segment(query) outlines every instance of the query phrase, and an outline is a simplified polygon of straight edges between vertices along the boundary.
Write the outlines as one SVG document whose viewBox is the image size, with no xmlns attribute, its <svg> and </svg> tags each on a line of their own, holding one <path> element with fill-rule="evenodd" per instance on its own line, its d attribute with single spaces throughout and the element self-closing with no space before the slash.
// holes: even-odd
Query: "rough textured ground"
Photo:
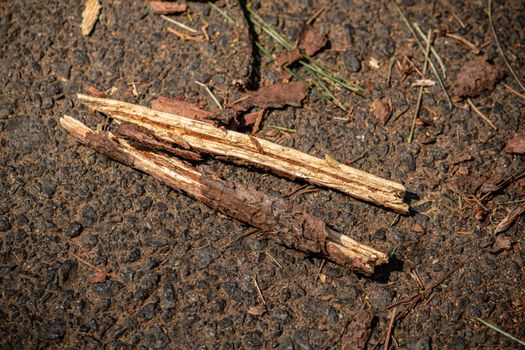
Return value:
<svg viewBox="0 0 525 350">
<path fill-rule="evenodd" d="M 261 137 L 273 125 L 294 129 L 295 133 L 280 132 L 269 139 L 321 157 L 326 153 L 341 161 L 352 161 L 355 167 L 407 184 L 415 212 L 392 225 L 395 214 L 326 189 L 291 197 L 341 231 L 393 254 L 392 263 L 370 278 L 359 276 L 329 263 L 323 267 L 324 283 L 317 278 L 321 261 L 250 236 L 223 250 L 235 235 L 248 229 L 142 174 L 125 167 L 76 144 L 56 123 L 62 114 L 71 114 L 95 126 L 102 118 L 76 104 L 75 94 L 92 85 L 104 91 L 116 86 L 113 97 L 144 104 L 161 95 L 183 96 L 213 110 L 213 103 L 195 80 L 210 84 L 221 99 L 235 100 L 241 93 L 232 83 L 251 75 L 252 87 L 277 81 L 278 75 L 265 60 L 251 62 L 247 29 L 235 29 L 205 3 L 190 3 L 191 17 L 179 16 L 179 20 L 196 27 L 209 22 L 210 42 L 184 42 L 165 32 L 168 23 L 149 12 L 146 1 L 102 1 L 102 15 L 88 39 L 80 34 L 81 7 L 78 1 L 43 1 L 25 0 L 0 2 L 0 346 L 4 348 L 108 348 L 121 347 L 238 349 L 243 348 L 315 349 L 327 346 L 339 347 L 338 338 L 357 310 L 369 309 L 377 316 L 368 348 L 373 348 L 386 329 L 390 315 L 389 304 L 420 290 L 410 273 L 415 271 L 426 285 L 467 258 L 472 258 L 434 291 L 433 298 L 416 306 L 403 320 L 397 322 L 393 334 L 400 348 L 415 349 L 519 348 L 515 344 L 477 322 L 478 316 L 525 340 L 525 259 L 523 225 L 520 221 L 503 234 L 515 242 L 511 249 L 494 255 L 486 251 L 495 226 L 514 205 L 494 206 L 524 197 L 523 182 L 514 182 L 486 204 L 498 210 L 478 221 L 474 216 L 473 205 L 457 193 L 470 193 L 477 182 L 508 176 L 525 165 L 524 159 L 500 152 L 513 131 L 524 129 L 525 103 L 502 86 L 473 100 L 497 125 L 494 131 L 462 103 L 450 113 L 439 88 L 428 89 L 420 117 L 431 124 L 416 127 L 416 142 L 406 143 L 418 89 L 409 87 L 416 74 L 403 82 L 394 68 L 391 87 L 385 86 L 389 58 L 398 56 L 411 36 L 392 5 L 386 1 L 263 1 L 255 10 L 292 40 L 298 36 L 302 23 L 321 6 L 327 7 L 315 24 L 329 31 L 331 46 L 318 55 L 319 60 L 371 90 L 365 99 L 342 91 L 341 101 L 354 109 L 350 123 L 333 118 L 347 115 L 311 93 L 303 108 L 289 108 L 269 113 Z M 479 44 L 490 38 L 484 1 L 437 1 L 415 6 L 415 1 L 403 0 L 400 5 L 427 30 L 447 27 Z M 496 1 L 494 8 L 499 36 L 522 79 L 525 66 L 525 6 L 521 1 Z M 264 191 L 285 194 L 304 185 L 245 168 L 210 160 L 205 164 L 226 179 L 246 183 Z M 449 69 L 448 87 L 462 64 L 474 56 L 465 46 L 439 36 L 435 45 Z M 369 111 L 374 98 L 392 99 L 396 115 L 410 105 L 409 113 L 382 126 Z M 78 262 L 74 254 L 112 273 L 116 278 L 93 284 L 94 269 Z M 253 281 L 255 274 L 269 311 L 259 316 L 249 315 L 248 308 L 262 303 Z M 493 41 L 483 52 L 503 67 Z M 230 0 L 228 11 L 241 20 L 241 6 Z M 383 68 L 373 70 L 368 63 L 373 56 Z M 424 57 L 416 49 L 414 61 L 420 68 Z"/>
</svg>

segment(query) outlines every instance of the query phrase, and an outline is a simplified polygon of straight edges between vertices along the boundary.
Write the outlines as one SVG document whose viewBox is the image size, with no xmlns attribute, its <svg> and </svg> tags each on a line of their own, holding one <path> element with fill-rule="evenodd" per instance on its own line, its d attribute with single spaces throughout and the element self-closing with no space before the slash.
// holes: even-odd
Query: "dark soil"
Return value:
<svg viewBox="0 0 525 350">
<path fill-rule="evenodd" d="M 524 128 L 525 102 L 498 83 L 494 91 L 483 93 L 472 101 L 498 126 L 495 131 L 461 102 L 451 112 L 439 87 L 427 89 L 414 142 L 406 145 L 418 89 L 409 86 L 418 76 L 413 72 L 404 82 L 394 68 L 391 87 L 386 85 L 388 63 L 413 38 L 389 1 L 263 1 L 255 10 L 292 41 L 298 38 L 305 22 L 321 5 L 327 9 L 314 24 L 329 33 L 329 45 L 315 57 L 369 90 L 366 98 L 340 91 L 340 101 L 354 109 L 349 122 L 340 120 L 348 115 L 311 92 L 301 108 L 289 107 L 269 112 L 259 135 L 323 158 L 325 154 L 364 170 L 406 184 L 414 213 L 395 221 L 396 214 L 326 189 L 292 196 L 302 207 L 359 241 L 393 252 L 392 262 L 370 277 L 359 276 L 329 262 L 323 267 L 324 283 L 318 277 L 322 260 L 295 252 L 253 235 L 228 244 L 248 229 L 145 175 L 101 156 L 74 142 L 57 123 L 62 114 L 74 115 L 93 127 L 104 119 L 76 103 L 75 94 L 91 86 L 105 91 L 115 87 L 112 97 L 146 105 L 159 96 L 181 96 L 211 111 L 216 106 L 196 80 L 210 85 L 221 100 L 236 101 L 245 87 L 252 90 L 279 81 L 279 75 L 266 60 L 252 52 L 254 33 L 247 30 L 240 4 L 231 0 L 225 9 L 245 26 L 236 29 L 206 3 L 190 2 L 191 20 L 184 14 L 176 18 L 197 28 L 208 22 L 211 42 L 183 41 L 165 31 L 169 24 L 150 12 L 146 1 L 102 1 L 102 14 L 89 38 L 80 35 L 81 1 L 52 1 L 17 0 L 0 2 L 0 347 L 4 349 L 33 348 L 160 348 L 231 349 L 250 348 L 319 349 L 329 345 L 339 349 L 345 326 L 364 308 L 376 315 L 368 347 L 376 345 L 386 330 L 391 312 L 387 306 L 421 290 L 411 273 L 415 272 L 426 286 L 467 258 L 471 258 L 396 324 L 392 334 L 400 348 L 423 349 L 519 348 L 517 344 L 481 324 L 476 317 L 495 324 L 520 339 L 525 339 L 525 262 L 523 218 L 501 234 L 512 239 L 512 247 L 496 254 L 490 253 L 494 227 L 518 204 L 496 205 L 524 198 L 524 182 L 516 181 L 483 202 L 491 211 L 476 219 L 476 204 L 466 200 L 483 183 L 509 176 L 525 166 L 524 156 L 502 153 L 508 138 Z M 488 20 L 481 2 L 436 1 L 425 4 L 404 0 L 399 5 L 426 30 L 448 27 L 478 45 L 490 39 Z M 496 27 L 511 64 L 523 80 L 525 68 L 525 7 L 522 1 L 498 1 L 493 5 Z M 269 193 L 285 195 L 304 185 L 251 169 L 209 159 L 204 165 L 226 179 L 250 185 Z M 457 71 L 475 55 L 459 42 L 439 36 L 434 47 L 443 56 L 449 73 L 446 85 L 452 87 Z M 370 106 L 375 99 L 393 102 L 393 115 L 385 125 L 373 116 Z M 506 71 L 493 41 L 481 52 Z M 261 316 L 248 313 L 249 308 L 263 303 L 254 283 L 255 275 L 268 309 Z M 76 255 L 112 276 L 99 284 L 92 280 L 97 270 L 77 260 Z M 414 63 L 422 68 L 424 55 L 414 49 Z M 267 133 L 273 125 L 296 130 Z M 369 66 L 372 56 L 382 64 L 378 70 Z M 503 82 L 518 87 L 508 73 Z M 409 112 L 395 119 L 408 106 Z"/>
</svg>

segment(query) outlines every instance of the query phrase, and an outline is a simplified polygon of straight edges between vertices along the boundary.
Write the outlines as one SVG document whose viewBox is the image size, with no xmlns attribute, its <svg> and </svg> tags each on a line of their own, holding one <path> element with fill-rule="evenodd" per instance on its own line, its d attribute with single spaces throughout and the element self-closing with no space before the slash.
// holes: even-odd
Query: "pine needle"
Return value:
<svg viewBox="0 0 525 350">
<path fill-rule="evenodd" d="M 498 327 L 480 318 L 476 317 L 477 320 L 485 325 L 490 328 L 501 334 L 510 339 L 524 346 L 525 346 L 525 341 L 523 341 L 519 339 L 516 338 L 510 334 L 504 331 Z"/>
</svg>

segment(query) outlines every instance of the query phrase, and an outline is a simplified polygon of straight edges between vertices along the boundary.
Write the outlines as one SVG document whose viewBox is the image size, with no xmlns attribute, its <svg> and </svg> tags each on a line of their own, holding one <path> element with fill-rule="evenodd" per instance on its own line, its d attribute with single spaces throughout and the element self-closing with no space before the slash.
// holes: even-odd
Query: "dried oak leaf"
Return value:
<svg viewBox="0 0 525 350">
<path fill-rule="evenodd" d="M 456 78 L 456 82 L 453 91 L 454 95 L 460 97 L 473 97 L 479 95 L 485 91 L 492 91 L 497 83 L 505 76 L 504 71 L 498 67 L 489 63 L 486 56 L 479 56 L 469 61 L 462 66 Z"/>
<path fill-rule="evenodd" d="M 91 32 L 99 16 L 101 10 L 101 6 L 99 0 L 87 0 L 85 3 L 85 8 L 82 14 L 81 32 L 84 36 L 88 36 Z"/>
<path fill-rule="evenodd" d="M 348 326 L 346 332 L 343 336 L 341 340 L 341 350 L 352 350 L 363 349 L 365 348 L 369 338 L 372 331 L 372 325 L 373 315 L 370 311 L 364 310 L 360 310 L 355 316 Z"/>
<path fill-rule="evenodd" d="M 300 82 L 292 82 L 287 84 L 277 83 L 269 86 L 263 87 L 256 91 L 244 94 L 232 107 L 236 110 L 241 111 L 245 111 L 252 107 L 267 108 L 281 108 L 288 105 L 300 108 L 302 100 L 307 96 L 308 88 Z"/>
<path fill-rule="evenodd" d="M 380 121 L 382 125 L 385 125 L 389 119 L 392 113 L 392 111 L 389 106 L 385 103 L 378 99 L 377 99 L 372 102 L 371 107 L 373 115 Z"/>
<path fill-rule="evenodd" d="M 326 32 L 323 32 L 318 29 L 311 27 L 307 27 L 303 32 L 299 41 L 298 46 L 307 56 L 311 56 L 323 48 L 327 43 L 328 38 Z"/>
<path fill-rule="evenodd" d="M 150 1 L 149 4 L 154 13 L 157 14 L 167 15 L 172 14 L 185 12 L 187 9 L 187 5 L 186 3 L 182 3 L 163 1 Z"/>
<path fill-rule="evenodd" d="M 517 133 L 508 141 L 503 151 L 507 153 L 520 154 L 525 154 L 525 133 Z"/>
</svg>

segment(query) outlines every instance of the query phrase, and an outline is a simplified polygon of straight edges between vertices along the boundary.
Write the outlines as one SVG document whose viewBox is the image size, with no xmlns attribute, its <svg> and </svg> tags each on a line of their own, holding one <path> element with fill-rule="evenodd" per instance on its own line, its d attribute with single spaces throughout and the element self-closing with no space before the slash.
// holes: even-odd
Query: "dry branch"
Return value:
<svg viewBox="0 0 525 350">
<path fill-rule="evenodd" d="M 192 149 L 199 152 L 223 156 L 238 162 L 251 164 L 293 178 L 300 178 L 309 182 L 338 190 L 359 199 L 374 203 L 400 213 L 407 214 L 409 207 L 404 201 L 405 187 L 399 183 L 393 182 L 331 160 L 317 158 L 288 147 L 281 146 L 271 142 L 244 134 L 215 127 L 199 121 L 193 120 L 176 115 L 157 111 L 141 106 L 120 101 L 93 97 L 79 94 L 78 98 L 89 107 L 112 116 L 116 120 L 133 123 L 148 129 L 160 140 L 180 145 L 181 140 Z"/>
<path fill-rule="evenodd" d="M 258 228 L 283 245 L 311 254 L 317 254 L 345 267 L 367 274 L 373 273 L 375 267 L 388 261 L 387 255 L 368 246 L 359 243 L 349 237 L 336 232 L 326 227 L 323 221 L 307 213 L 298 205 L 284 198 L 266 194 L 244 186 L 223 181 L 201 173 L 198 169 L 178 159 L 138 148 L 108 132 L 95 132 L 77 120 L 66 116 L 59 121 L 63 127 L 80 142 L 97 151 L 122 163 L 145 172 L 173 188 L 184 192 L 213 208 L 233 218 Z"/>
</svg>

